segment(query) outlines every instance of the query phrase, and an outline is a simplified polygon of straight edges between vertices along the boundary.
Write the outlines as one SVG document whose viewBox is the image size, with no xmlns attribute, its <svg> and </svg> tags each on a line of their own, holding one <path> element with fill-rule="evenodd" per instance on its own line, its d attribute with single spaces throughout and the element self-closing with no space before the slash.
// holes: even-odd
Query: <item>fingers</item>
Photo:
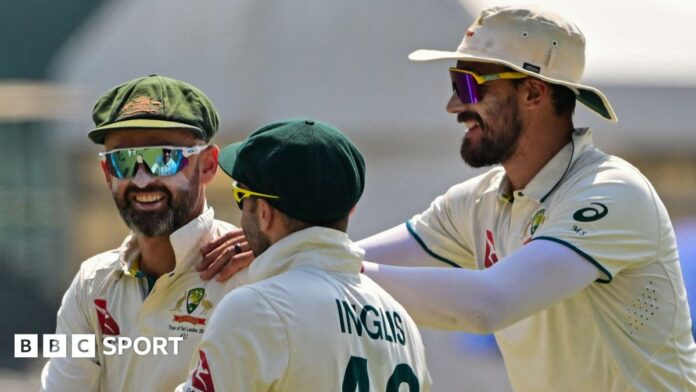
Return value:
<svg viewBox="0 0 696 392">
<path fill-rule="evenodd" d="M 217 280 L 222 282 L 230 278 L 234 273 L 248 265 L 253 259 L 253 254 L 249 249 L 249 245 L 245 242 L 234 244 L 226 242 L 212 252 L 205 256 L 203 261 L 197 265 L 197 269 L 202 272 L 200 274 L 201 279 L 208 280 L 220 273 L 224 268 L 230 264 L 235 265 L 226 271 L 226 276 L 222 279 Z M 241 260 L 244 264 L 236 268 L 236 265 Z M 247 256 L 239 257 L 246 254 L 251 254 Z"/>
<path fill-rule="evenodd" d="M 249 266 L 255 258 L 251 250 L 247 250 L 234 256 L 221 270 L 216 277 L 217 282 L 223 282 L 227 280 L 231 277 L 236 273 L 244 268 Z"/>
<path fill-rule="evenodd" d="M 203 257 L 200 263 L 196 267 L 197 271 L 202 271 L 209 267 L 209 265 L 219 258 L 225 251 L 229 252 L 230 247 L 233 250 L 235 244 L 246 244 L 245 238 L 241 230 L 234 230 L 210 242 L 202 247 L 200 251 Z"/>
<path fill-rule="evenodd" d="M 201 254 L 204 256 L 212 251 L 217 248 L 225 242 L 237 240 L 238 243 L 239 240 L 244 238 L 243 231 L 240 229 L 234 229 L 211 241 L 205 245 L 200 249 Z"/>
</svg>

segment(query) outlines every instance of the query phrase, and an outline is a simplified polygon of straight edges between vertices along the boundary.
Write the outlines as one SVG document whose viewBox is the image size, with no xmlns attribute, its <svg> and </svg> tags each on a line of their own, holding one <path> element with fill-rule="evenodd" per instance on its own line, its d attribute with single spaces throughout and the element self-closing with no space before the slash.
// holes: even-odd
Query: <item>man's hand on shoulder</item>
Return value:
<svg viewBox="0 0 696 392">
<path fill-rule="evenodd" d="M 195 268 L 202 273 L 200 275 L 203 280 L 208 280 L 215 277 L 217 281 L 222 282 L 227 280 L 239 271 L 249 266 L 255 258 L 251 250 L 241 229 L 235 229 L 211 241 L 203 246 L 200 251 L 203 257 L 201 262 Z"/>
</svg>

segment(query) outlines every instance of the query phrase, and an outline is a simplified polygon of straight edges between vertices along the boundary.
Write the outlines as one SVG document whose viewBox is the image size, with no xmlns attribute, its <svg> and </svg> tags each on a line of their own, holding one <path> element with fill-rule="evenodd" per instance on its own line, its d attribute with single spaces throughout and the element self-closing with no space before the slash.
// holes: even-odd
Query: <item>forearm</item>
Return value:
<svg viewBox="0 0 696 392">
<path fill-rule="evenodd" d="M 374 280 L 403 305 L 419 326 L 450 330 L 459 330 L 476 333 L 486 333 L 490 331 L 490 319 L 486 307 L 496 297 L 491 295 L 485 278 L 477 276 L 486 272 L 482 271 L 456 270 L 447 268 L 404 268 L 366 263 L 365 274 Z"/>
</svg>

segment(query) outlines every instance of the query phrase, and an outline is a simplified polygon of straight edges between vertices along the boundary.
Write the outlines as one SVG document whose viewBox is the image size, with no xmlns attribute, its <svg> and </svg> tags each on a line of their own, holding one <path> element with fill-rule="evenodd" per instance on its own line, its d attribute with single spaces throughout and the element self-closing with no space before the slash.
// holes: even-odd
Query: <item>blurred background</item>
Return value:
<svg viewBox="0 0 696 392">
<path fill-rule="evenodd" d="M 136 77 L 156 73 L 188 81 L 205 91 L 220 112 L 222 123 L 216 142 L 222 145 L 238 140 L 265 123 L 289 117 L 311 116 L 333 123 L 346 132 L 364 152 L 368 167 L 367 190 L 351 222 L 350 233 L 355 240 L 398 224 L 427 207 L 432 199 L 450 186 L 477 174 L 462 163 L 457 150 L 464 130 L 443 108 L 451 92 L 446 63 L 410 63 L 406 55 L 417 48 L 453 50 L 483 5 L 502 2 L 451 0 L 432 1 L 304 0 L 72 0 L 64 3 L 41 0 L 4 0 L 0 5 L 0 264 L 0 311 L 0 390 L 36 390 L 43 360 L 13 359 L 13 333 L 52 333 L 61 296 L 84 258 L 118 246 L 127 232 L 108 192 L 96 158 L 100 148 L 87 140 L 93 102 L 106 89 Z M 592 126 L 595 144 L 603 150 L 631 161 L 651 180 L 667 206 L 677 230 L 683 270 L 692 299 L 696 295 L 696 49 L 690 40 L 696 32 L 696 3 L 686 0 L 622 0 L 584 2 L 539 1 L 576 22 L 588 39 L 585 83 L 601 88 L 609 98 L 621 121 L 616 125 L 604 122 L 579 105 L 576 114 L 576 126 Z M 505 391 L 510 389 L 493 337 L 424 330 L 435 391 Z M 238 223 L 239 213 L 232 199 L 229 178 L 219 175 L 207 193 L 218 218 Z"/>
</svg>

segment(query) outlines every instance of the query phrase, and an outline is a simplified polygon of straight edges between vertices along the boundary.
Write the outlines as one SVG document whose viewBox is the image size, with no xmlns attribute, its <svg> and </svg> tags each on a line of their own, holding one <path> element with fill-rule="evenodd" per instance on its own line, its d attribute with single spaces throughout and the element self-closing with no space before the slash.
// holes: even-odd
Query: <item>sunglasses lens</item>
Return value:
<svg viewBox="0 0 696 392">
<path fill-rule="evenodd" d="M 120 179 L 128 178 L 134 175 L 133 170 L 136 166 L 137 162 L 137 157 L 131 153 L 131 150 L 123 150 L 121 151 L 112 152 L 106 154 L 106 159 L 107 167 L 112 175 Z"/>
<path fill-rule="evenodd" d="M 462 103 L 466 104 L 477 103 L 480 98 L 480 94 L 479 85 L 473 77 L 472 75 L 465 73 L 450 70 L 450 74 L 454 90 Z"/>
<path fill-rule="evenodd" d="M 163 148 L 148 148 L 140 150 L 143 161 L 149 170 L 151 174 L 159 177 L 175 175 L 177 173 L 184 167 L 184 158 L 181 150 L 174 150 Z"/>
<path fill-rule="evenodd" d="M 150 174 L 160 177 L 173 175 L 177 173 L 186 166 L 187 160 L 183 155 L 182 150 L 175 150 L 158 147 L 153 148 L 145 148 L 121 150 L 107 153 L 106 158 L 107 167 L 112 175 L 120 179 L 134 177 L 139 163 L 142 162 Z"/>
</svg>

